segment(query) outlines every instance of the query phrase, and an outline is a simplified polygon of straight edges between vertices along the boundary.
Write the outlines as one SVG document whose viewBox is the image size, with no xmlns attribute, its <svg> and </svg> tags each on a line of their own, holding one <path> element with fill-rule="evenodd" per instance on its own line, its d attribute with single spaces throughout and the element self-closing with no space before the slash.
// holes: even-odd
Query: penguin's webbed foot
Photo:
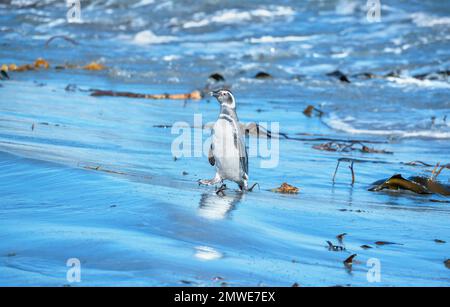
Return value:
<svg viewBox="0 0 450 307">
<path fill-rule="evenodd" d="M 198 184 L 201 185 L 212 185 L 212 180 L 209 180 L 205 179 L 203 180 L 198 180 Z"/>
<path fill-rule="evenodd" d="M 225 191 L 227 187 L 226 184 L 222 184 L 216 191 L 216 194 L 219 195 L 223 196 L 225 195 L 224 193 L 224 189 Z"/>
<path fill-rule="evenodd" d="M 209 180 L 206 179 L 202 180 L 198 180 L 198 184 L 201 185 L 205 185 L 209 186 L 214 185 L 218 183 L 224 181 L 219 177 L 221 176 L 216 175 L 213 179 L 209 179 Z"/>
<path fill-rule="evenodd" d="M 260 186 L 259 183 L 254 183 L 251 187 L 247 189 L 247 191 L 252 192 L 256 185 L 257 187 L 258 185 L 258 190 L 260 190 Z"/>
</svg>

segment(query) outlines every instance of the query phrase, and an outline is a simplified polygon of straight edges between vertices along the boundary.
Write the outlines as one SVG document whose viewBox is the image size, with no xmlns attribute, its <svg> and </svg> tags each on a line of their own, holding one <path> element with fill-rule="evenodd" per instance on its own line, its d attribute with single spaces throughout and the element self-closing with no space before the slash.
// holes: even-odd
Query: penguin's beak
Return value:
<svg viewBox="0 0 450 307">
<path fill-rule="evenodd" d="M 219 91 L 211 91 L 209 94 L 212 96 L 217 98 L 219 95 Z"/>
</svg>

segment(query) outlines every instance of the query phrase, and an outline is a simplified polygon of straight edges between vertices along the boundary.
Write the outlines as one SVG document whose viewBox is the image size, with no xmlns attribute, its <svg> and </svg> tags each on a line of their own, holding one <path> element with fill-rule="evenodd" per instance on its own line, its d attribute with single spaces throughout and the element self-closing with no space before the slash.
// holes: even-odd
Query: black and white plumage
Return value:
<svg viewBox="0 0 450 307">
<path fill-rule="evenodd" d="M 236 103 L 233 94 L 227 90 L 220 90 L 210 93 L 217 99 L 221 106 L 219 117 L 212 130 L 211 146 L 209 151 L 208 158 L 211 165 L 215 166 L 216 170 L 216 174 L 214 178 L 210 180 L 200 180 L 199 184 L 212 185 L 221 183 L 225 180 L 229 180 L 238 184 L 241 190 L 248 190 L 248 156 L 245 144 L 245 136 L 241 130 L 238 118 L 236 112 Z"/>
</svg>

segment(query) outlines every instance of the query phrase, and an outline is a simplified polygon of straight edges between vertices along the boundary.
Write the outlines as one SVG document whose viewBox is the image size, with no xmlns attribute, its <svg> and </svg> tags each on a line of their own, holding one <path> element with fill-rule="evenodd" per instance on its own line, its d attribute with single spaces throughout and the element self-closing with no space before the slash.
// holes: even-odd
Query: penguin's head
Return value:
<svg viewBox="0 0 450 307">
<path fill-rule="evenodd" d="M 210 93 L 212 96 L 216 97 L 216 98 L 221 105 L 222 106 L 228 107 L 234 109 L 235 107 L 235 100 L 233 94 L 228 90 L 223 89 L 215 91 L 214 91 Z"/>
</svg>

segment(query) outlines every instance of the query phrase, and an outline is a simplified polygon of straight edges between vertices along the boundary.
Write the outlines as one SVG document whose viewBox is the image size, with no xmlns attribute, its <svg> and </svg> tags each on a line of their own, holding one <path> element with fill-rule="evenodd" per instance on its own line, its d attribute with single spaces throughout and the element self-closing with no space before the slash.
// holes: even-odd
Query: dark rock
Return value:
<svg viewBox="0 0 450 307">
<path fill-rule="evenodd" d="M 334 77 L 340 80 L 341 82 L 350 83 L 350 81 L 346 75 L 340 71 L 338 70 L 331 72 L 326 74 L 327 76 Z"/>
<path fill-rule="evenodd" d="M 215 74 L 211 74 L 208 78 L 215 81 L 216 82 L 224 82 L 225 80 L 225 79 L 222 75 L 218 73 L 213 73 Z"/>
<path fill-rule="evenodd" d="M 444 261 L 445 266 L 449 269 L 450 269 L 450 259 L 448 259 Z"/>
<path fill-rule="evenodd" d="M 273 78 L 272 75 L 268 74 L 270 73 L 262 72 L 263 71 L 259 72 L 254 76 L 254 78 L 259 79 L 268 79 Z"/>
<path fill-rule="evenodd" d="M 352 76 L 352 77 L 359 78 L 370 79 L 377 78 L 378 76 L 372 73 L 368 72 L 362 72 L 364 73 L 360 73 L 353 75 Z"/>
<path fill-rule="evenodd" d="M 9 75 L 8 74 L 5 70 L 1 70 L 0 73 L 0 80 L 6 79 L 10 79 Z"/>
<path fill-rule="evenodd" d="M 77 85 L 75 84 L 69 84 L 65 87 L 65 91 L 70 92 L 75 92 L 77 89 Z"/>
</svg>

